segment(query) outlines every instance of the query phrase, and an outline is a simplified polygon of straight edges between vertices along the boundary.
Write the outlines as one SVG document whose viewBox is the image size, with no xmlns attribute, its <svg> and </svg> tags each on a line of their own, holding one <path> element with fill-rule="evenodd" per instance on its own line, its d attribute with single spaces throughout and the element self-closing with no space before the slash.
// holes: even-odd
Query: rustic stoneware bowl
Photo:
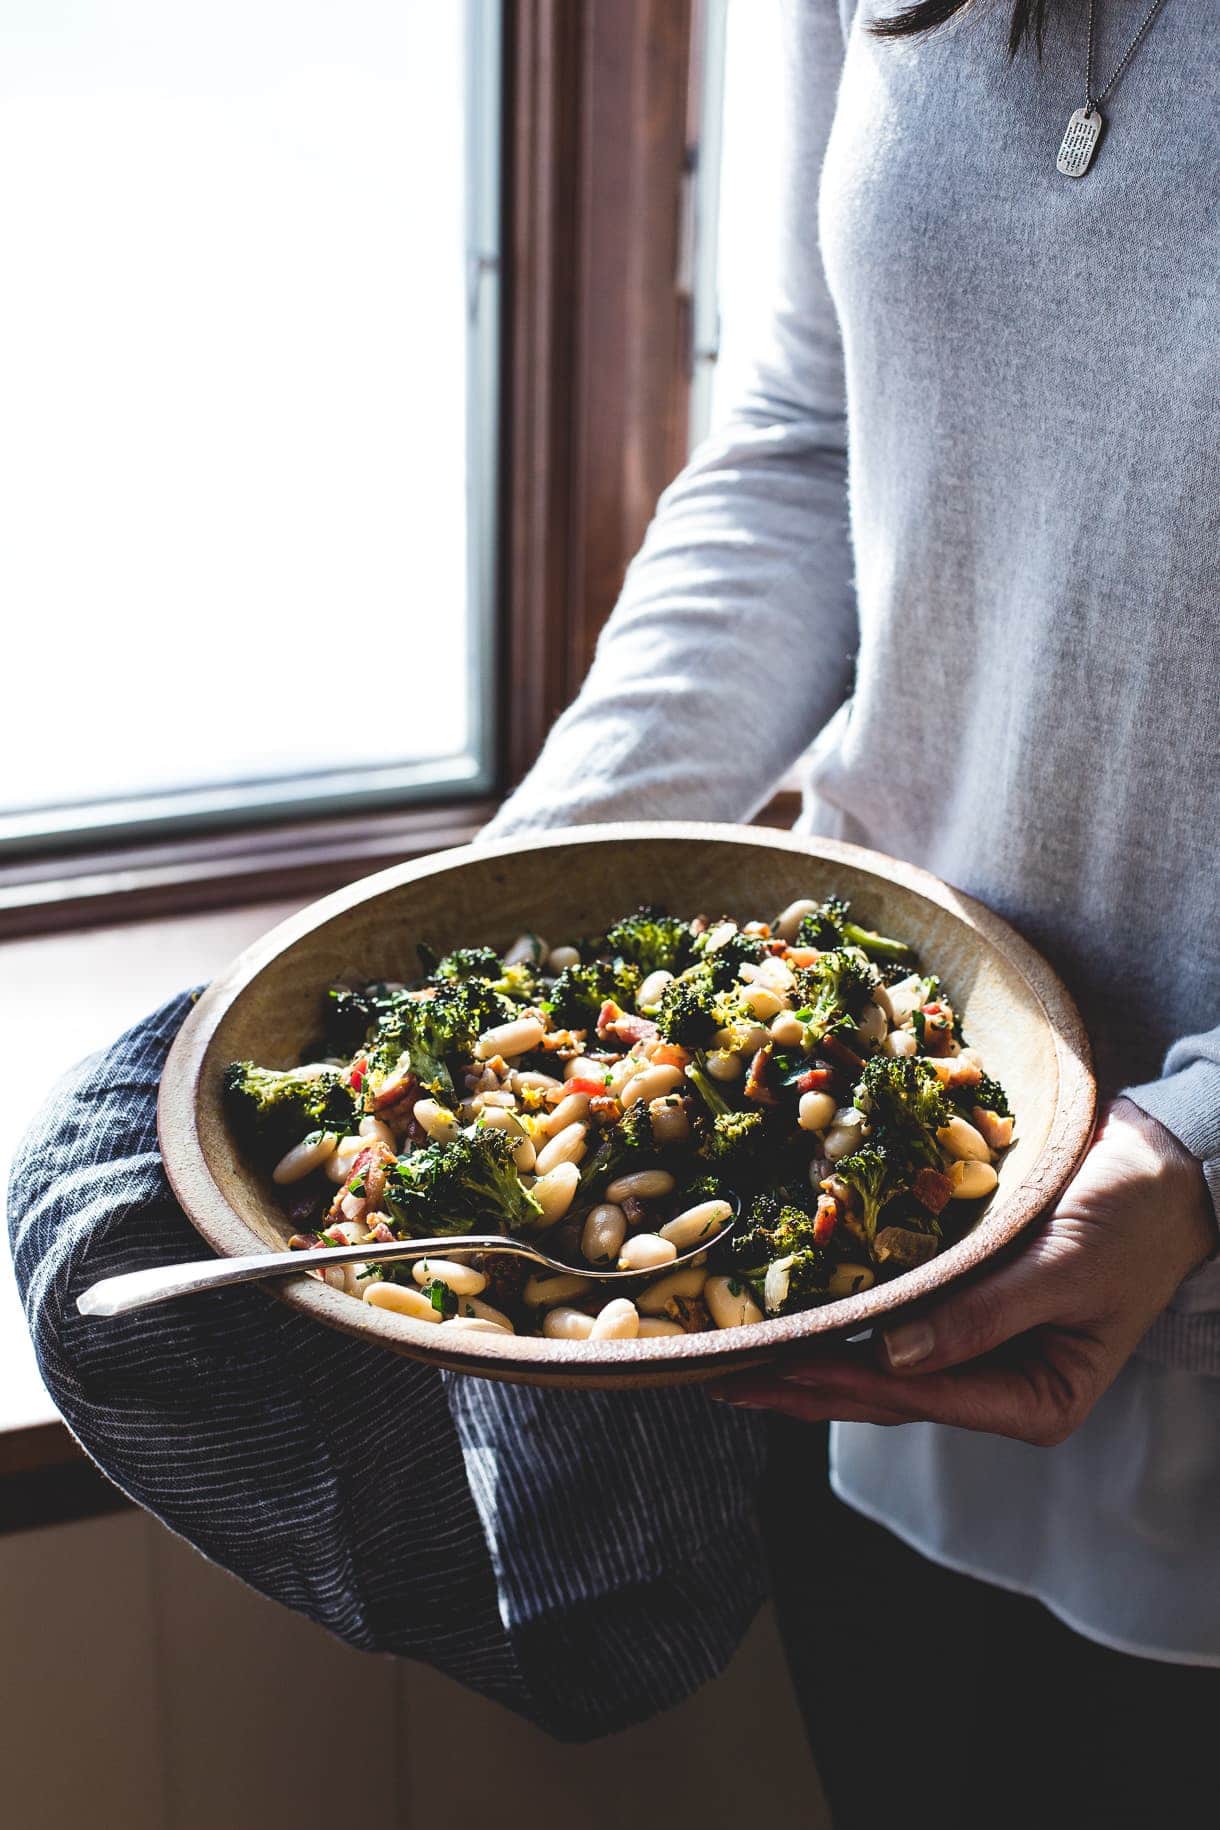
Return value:
<svg viewBox="0 0 1220 1830">
<path fill-rule="evenodd" d="M 159 1135 L 167 1174 L 181 1204 L 207 1244 L 220 1256 L 282 1248 L 287 1230 L 268 1182 L 242 1161 L 227 1130 L 220 1099 L 223 1069 L 234 1058 L 290 1067 L 317 1029 L 320 998 L 330 982 L 416 977 L 415 941 L 424 937 L 440 950 L 474 942 L 506 947 L 522 930 L 538 931 L 554 946 L 646 901 L 679 913 L 768 918 L 798 896 L 845 895 L 859 920 L 912 941 L 927 969 L 939 973 L 988 1067 L 1005 1085 L 1018 1118 L 1016 1142 L 1001 1164 L 998 1188 L 971 1234 L 927 1264 L 850 1299 L 741 1329 L 640 1341 L 557 1341 L 445 1331 L 365 1304 L 305 1274 L 263 1286 L 316 1321 L 436 1365 L 496 1378 L 566 1386 L 639 1386 L 698 1380 L 772 1359 L 794 1347 L 857 1333 L 978 1268 L 1007 1247 L 1060 1194 L 1088 1143 L 1094 1122 L 1095 1090 L 1083 1025 L 1065 989 L 1046 963 L 1002 919 L 922 870 L 853 846 L 748 827 L 644 823 L 558 831 L 535 839 L 453 850 L 373 875 L 304 909 L 244 952 L 201 998 L 174 1043 L 160 1088 Z"/>
</svg>

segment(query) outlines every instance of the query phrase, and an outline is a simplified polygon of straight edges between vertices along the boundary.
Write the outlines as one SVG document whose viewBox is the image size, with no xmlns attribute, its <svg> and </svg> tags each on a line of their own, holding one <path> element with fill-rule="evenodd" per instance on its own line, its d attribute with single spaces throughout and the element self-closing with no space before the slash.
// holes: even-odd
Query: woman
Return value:
<svg viewBox="0 0 1220 1830">
<path fill-rule="evenodd" d="M 802 826 L 915 859 L 1002 911 L 1056 962 L 1083 1006 L 1110 1107 L 1090 1155 L 1054 1214 L 1017 1260 L 888 1335 L 883 1351 L 743 1377 L 721 1395 L 807 1423 L 833 1419 L 834 1490 L 877 1529 L 818 1496 L 800 1430 L 776 1440 L 772 1558 L 812 1738 L 840 1826 L 880 1824 L 887 1805 L 977 1813 L 979 1773 L 1019 1734 L 1022 1752 L 986 1822 L 1170 1822 L 1205 1782 L 1203 1721 L 1220 1701 L 1220 1270 L 1213 1261 L 1220 1182 L 1217 660 L 1220 656 L 1220 242 L 1220 7 L 1210 0 L 1055 0 L 914 6 L 808 0 L 791 8 L 785 270 L 751 394 L 666 494 L 583 689 L 491 834 L 615 815 L 743 818 L 815 737 Z M 1087 140 L 1101 112 L 1107 125 L 1081 177 L 1056 164 L 1069 117 L 1083 105 Z M 946 1773 L 945 1721 L 970 1752 Z M 1014 1712 L 989 1733 L 1005 1681 Z"/>
<path fill-rule="evenodd" d="M 871 1351 L 725 1387 L 722 1406 L 691 1392 L 567 1395 L 454 1379 L 364 1348 L 242 1289 L 100 1325 L 77 1316 L 74 1297 L 93 1278 L 196 1251 L 154 1151 L 156 1078 L 188 1002 L 181 998 L 76 1075 L 16 1163 L 11 1206 L 17 1266 L 47 1382 L 77 1435 L 118 1482 L 210 1555 L 360 1646 L 423 1657 L 564 1735 L 606 1731 L 674 1701 L 726 1658 L 758 1599 L 755 1512 L 766 1439 L 757 1407 L 778 1411 L 764 1487 L 768 1550 L 790 1657 L 838 1825 L 1174 1823 L 1214 1793 L 1209 1735 L 1220 1705 L 1220 1276 L 1214 1203 L 1220 1195 L 1220 945 L 1215 886 L 1220 305 L 1217 298 L 1219 0 L 1165 0 L 1102 106 L 1110 122 L 1081 178 L 1055 166 L 1069 118 L 1122 60 L 1149 0 L 1062 0 L 1045 8 L 1045 56 L 1033 53 L 1041 6 L 925 4 L 887 35 L 875 0 L 790 0 L 784 276 L 753 393 L 666 495 L 581 693 L 491 835 L 609 816 L 744 817 L 816 737 L 803 825 L 916 859 L 1001 910 L 1056 961 L 1084 1007 L 1111 1111 L 1076 1182 L 1021 1256 Z M 829 1497 L 820 1429 L 834 1428 L 834 1497 Z M 1090 106 L 1069 150 L 1080 165 L 1095 124 Z"/>
</svg>

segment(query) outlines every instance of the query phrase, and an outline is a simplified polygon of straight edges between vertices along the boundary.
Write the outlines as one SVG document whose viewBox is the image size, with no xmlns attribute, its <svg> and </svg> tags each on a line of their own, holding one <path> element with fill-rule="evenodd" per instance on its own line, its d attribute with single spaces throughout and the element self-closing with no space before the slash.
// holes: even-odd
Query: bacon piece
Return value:
<svg viewBox="0 0 1220 1830">
<path fill-rule="evenodd" d="M 839 1218 L 839 1205 L 832 1195 L 823 1193 L 818 1199 L 813 1228 L 813 1237 L 816 1244 L 825 1245 L 829 1242 L 837 1226 Z"/>
<path fill-rule="evenodd" d="M 864 1066 L 864 1059 L 836 1035 L 829 1032 L 822 1040 L 820 1046 L 824 1053 L 835 1066 L 850 1070 L 854 1074 L 858 1074 Z"/>
<path fill-rule="evenodd" d="M 805 1071 L 796 1082 L 797 1092 L 802 1094 L 812 1091 L 825 1091 L 833 1089 L 835 1077 L 833 1070 L 826 1065 L 817 1065 Z"/>
<path fill-rule="evenodd" d="M 953 1186 L 948 1176 L 930 1167 L 922 1167 L 912 1180 L 912 1194 L 930 1213 L 939 1214 L 952 1196 Z"/>
<path fill-rule="evenodd" d="M 594 1123 L 605 1126 L 618 1122 L 622 1115 L 622 1108 L 618 1098 L 604 1093 L 590 1098 L 589 1113 Z"/>
<path fill-rule="evenodd" d="M 743 1090 L 743 1097 L 756 1103 L 774 1106 L 779 1103 L 777 1094 L 770 1087 L 767 1080 L 767 1073 L 770 1056 L 770 1048 L 763 1047 L 756 1051 L 751 1061 Z"/>
<path fill-rule="evenodd" d="M 624 1012 L 613 1000 L 607 1000 L 603 1005 L 597 1021 L 597 1034 L 603 1039 L 612 1038 L 628 1047 L 638 1042 L 654 1040 L 658 1034 L 657 1024 L 650 1019 Z"/>
</svg>

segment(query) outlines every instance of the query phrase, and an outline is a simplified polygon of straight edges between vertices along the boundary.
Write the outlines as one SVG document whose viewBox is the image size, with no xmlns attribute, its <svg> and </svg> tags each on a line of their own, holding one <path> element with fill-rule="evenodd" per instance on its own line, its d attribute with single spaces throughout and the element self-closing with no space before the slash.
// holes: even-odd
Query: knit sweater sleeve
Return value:
<svg viewBox="0 0 1220 1830">
<path fill-rule="evenodd" d="M 841 703 L 849 688 L 857 635 L 848 520 L 843 369 L 838 329 L 818 249 L 816 198 L 844 52 L 838 7 L 822 0 L 817 5 L 786 8 L 783 155 L 776 181 L 783 199 L 781 272 L 775 307 L 747 388 L 724 427 L 705 443 L 665 494 L 599 643 L 593 666 L 577 699 L 555 725 L 538 762 L 487 830 L 493 838 L 526 829 L 618 817 L 743 818 L 764 802 L 776 782 Z"/>
<path fill-rule="evenodd" d="M 1125 1090 L 1126 1096 L 1166 1127 L 1199 1161 L 1220 1222 L 1220 1025 L 1212 1030 L 1180 1039 L 1169 1049 L 1161 1078 Z M 1172 1315 L 1186 1317 L 1220 1311 L 1220 1250 L 1183 1284 L 1172 1306 Z"/>
</svg>

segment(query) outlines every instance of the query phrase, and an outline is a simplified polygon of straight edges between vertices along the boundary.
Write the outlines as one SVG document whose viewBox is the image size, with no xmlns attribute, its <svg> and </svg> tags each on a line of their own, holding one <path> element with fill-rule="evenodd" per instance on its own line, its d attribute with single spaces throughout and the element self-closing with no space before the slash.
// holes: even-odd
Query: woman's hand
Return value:
<svg viewBox="0 0 1220 1830">
<path fill-rule="evenodd" d="M 1181 1283 L 1217 1247 L 1217 1225 L 1200 1165 L 1163 1126 L 1121 1098 L 1110 1109 L 1078 1174 L 1055 1209 L 1016 1258 L 939 1301 L 883 1336 L 878 1351 L 816 1353 L 720 1383 L 711 1392 L 731 1403 L 777 1410 L 805 1421 L 838 1420 L 893 1424 L 923 1420 L 990 1432 L 1049 1447 L 1077 1429 Z"/>
</svg>

